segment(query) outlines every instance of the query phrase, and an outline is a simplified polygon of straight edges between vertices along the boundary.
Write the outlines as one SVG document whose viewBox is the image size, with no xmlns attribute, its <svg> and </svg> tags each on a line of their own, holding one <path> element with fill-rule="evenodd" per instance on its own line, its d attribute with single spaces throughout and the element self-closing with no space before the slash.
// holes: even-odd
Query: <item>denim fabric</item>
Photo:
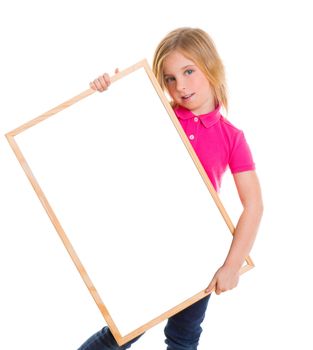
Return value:
<svg viewBox="0 0 313 350">
<path fill-rule="evenodd" d="M 168 346 L 167 345 L 167 350 L 196 350 L 197 348 L 202 330 L 201 326 L 200 326 L 204 319 L 210 295 L 202 299 L 184 310 L 168 319 L 168 321 L 164 331 L 166 338 L 165 342 Z"/>
<path fill-rule="evenodd" d="M 167 350 L 196 350 L 198 345 L 199 339 L 202 331 L 201 324 L 204 319 L 210 295 L 209 295 L 168 319 L 168 321 L 164 331 L 166 338 L 165 342 L 167 345 Z M 135 338 L 128 343 L 121 346 L 118 345 L 111 333 L 108 327 L 104 327 L 104 328 L 89 338 L 78 350 L 122 350 L 130 348 L 133 343 L 137 341 L 140 337 Z"/>
</svg>

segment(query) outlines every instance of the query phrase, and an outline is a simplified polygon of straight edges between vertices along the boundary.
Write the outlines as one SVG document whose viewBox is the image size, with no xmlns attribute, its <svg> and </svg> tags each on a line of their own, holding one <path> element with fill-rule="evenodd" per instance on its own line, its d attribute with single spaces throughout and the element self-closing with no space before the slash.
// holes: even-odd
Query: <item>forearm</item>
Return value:
<svg viewBox="0 0 313 350">
<path fill-rule="evenodd" d="M 229 266 L 234 269 L 239 270 L 243 264 L 245 259 L 249 254 L 251 250 L 256 237 L 263 211 L 262 203 L 258 203 L 254 205 L 244 208 L 244 209 L 238 221 L 233 238 L 229 251 L 224 263 L 225 266 Z"/>
<path fill-rule="evenodd" d="M 229 290 L 237 286 L 239 279 L 240 271 L 245 259 L 249 255 L 256 237 L 263 210 L 261 191 L 256 173 L 253 171 L 239 173 L 234 175 L 234 177 L 240 199 L 243 206 L 243 211 L 238 221 L 230 248 L 224 263 L 217 271 L 206 290 L 207 293 L 211 293 L 215 289 L 216 294 Z"/>
</svg>

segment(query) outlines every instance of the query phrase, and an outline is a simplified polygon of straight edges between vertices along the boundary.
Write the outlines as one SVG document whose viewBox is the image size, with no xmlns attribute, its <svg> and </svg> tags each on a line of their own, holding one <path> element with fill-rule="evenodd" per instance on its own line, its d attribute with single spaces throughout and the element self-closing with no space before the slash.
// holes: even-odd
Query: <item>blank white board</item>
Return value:
<svg viewBox="0 0 313 350">
<path fill-rule="evenodd" d="M 123 344 L 158 323 L 205 296 L 204 291 L 214 274 L 224 261 L 231 242 L 233 227 L 220 201 L 155 79 L 145 60 L 114 76 L 114 84 L 103 94 L 89 90 L 7 134 L 7 138 L 44 207 L 118 343 Z M 249 257 L 243 271 L 249 270 L 253 265 Z"/>
</svg>

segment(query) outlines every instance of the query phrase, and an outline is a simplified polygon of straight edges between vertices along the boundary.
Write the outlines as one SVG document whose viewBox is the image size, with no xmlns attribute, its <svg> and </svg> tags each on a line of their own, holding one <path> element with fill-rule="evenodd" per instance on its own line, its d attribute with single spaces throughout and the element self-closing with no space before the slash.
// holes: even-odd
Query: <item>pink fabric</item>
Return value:
<svg viewBox="0 0 313 350">
<path fill-rule="evenodd" d="M 174 108 L 174 110 L 188 138 L 204 168 L 215 189 L 219 191 L 221 184 L 222 177 L 228 166 L 233 174 L 235 173 L 247 171 L 255 169 L 255 165 L 248 145 L 242 131 L 238 129 L 222 116 L 218 107 L 213 111 L 207 114 L 196 116 L 190 111 L 182 107 Z"/>
</svg>

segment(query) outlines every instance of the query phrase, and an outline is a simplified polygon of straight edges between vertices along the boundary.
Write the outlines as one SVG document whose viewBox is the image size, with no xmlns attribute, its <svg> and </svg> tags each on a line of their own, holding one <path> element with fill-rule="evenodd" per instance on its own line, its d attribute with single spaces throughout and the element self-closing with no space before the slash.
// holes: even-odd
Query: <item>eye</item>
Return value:
<svg viewBox="0 0 313 350">
<path fill-rule="evenodd" d="M 195 71 L 192 69 L 187 69 L 185 72 L 186 75 L 190 75 Z"/>
<path fill-rule="evenodd" d="M 165 78 L 165 82 L 168 84 L 176 80 L 175 79 L 173 76 L 168 76 L 166 77 Z"/>
</svg>

